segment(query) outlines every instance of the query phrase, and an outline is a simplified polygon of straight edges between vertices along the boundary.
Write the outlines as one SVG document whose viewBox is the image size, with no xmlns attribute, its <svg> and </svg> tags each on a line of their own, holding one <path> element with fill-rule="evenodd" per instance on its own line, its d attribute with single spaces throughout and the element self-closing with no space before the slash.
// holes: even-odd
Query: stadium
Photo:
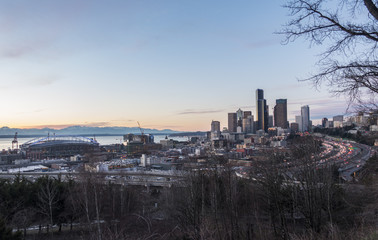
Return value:
<svg viewBox="0 0 378 240">
<path fill-rule="evenodd" d="M 89 138 L 78 136 L 63 136 L 55 135 L 51 137 L 51 136 L 36 138 L 31 140 L 25 143 L 20 146 L 21 150 L 25 153 L 26 157 L 32 160 L 50 159 L 61 158 L 67 158 L 78 154 L 83 155 L 86 153 L 95 151 L 99 149 L 99 144 L 96 140 Z"/>
</svg>

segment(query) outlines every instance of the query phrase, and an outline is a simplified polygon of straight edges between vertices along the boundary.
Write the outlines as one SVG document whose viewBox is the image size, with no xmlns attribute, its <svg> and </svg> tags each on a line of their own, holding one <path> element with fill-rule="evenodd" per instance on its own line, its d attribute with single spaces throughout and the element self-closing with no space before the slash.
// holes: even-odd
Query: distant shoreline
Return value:
<svg viewBox="0 0 378 240">
<path fill-rule="evenodd" d="M 87 137 L 106 136 L 123 136 L 129 133 L 123 133 L 125 134 L 57 134 L 55 135 L 64 136 L 79 136 Z M 48 135 L 46 134 L 39 134 L 35 135 L 31 134 L 32 135 L 27 135 L 23 134 L 25 135 L 17 135 L 17 138 L 30 138 L 45 137 Z M 144 134 L 159 135 L 166 135 L 170 136 L 170 134 L 168 133 L 146 133 Z M 0 135 L 0 138 L 14 138 L 15 135 Z M 141 134 L 139 133 L 131 133 L 129 134 Z M 52 134 L 50 134 L 50 136 L 55 136 Z"/>
</svg>

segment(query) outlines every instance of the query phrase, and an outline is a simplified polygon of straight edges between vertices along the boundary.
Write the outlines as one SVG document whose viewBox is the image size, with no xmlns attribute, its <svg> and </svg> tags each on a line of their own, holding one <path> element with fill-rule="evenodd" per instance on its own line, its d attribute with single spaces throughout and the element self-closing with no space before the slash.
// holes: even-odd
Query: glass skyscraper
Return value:
<svg viewBox="0 0 378 240">
<path fill-rule="evenodd" d="M 268 115 L 268 108 L 266 102 L 266 101 L 264 98 L 264 93 L 262 89 L 257 89 L 256 92 L 256 116 L 257 126 L 257 130 L 263 129 L 263 130 L 267 131 L 268 127 L 269 116 Z"/>
</svg>

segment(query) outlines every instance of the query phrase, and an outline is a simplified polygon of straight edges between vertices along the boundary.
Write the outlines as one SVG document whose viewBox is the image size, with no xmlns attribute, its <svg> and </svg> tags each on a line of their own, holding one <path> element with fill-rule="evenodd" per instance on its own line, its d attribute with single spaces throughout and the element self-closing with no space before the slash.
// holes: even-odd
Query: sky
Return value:
<svg viewBox="0 0 378 240">
<path fill-rule="evenodd" d="M 290 19 L 288 12 L 279 0 L 266 1 L 246 0 L 225 1 L 213 0 L 113 0 L 109 1 L 91 0 L 5 0 L 0 2 L 0 100 L 1 104 L 0 125 L 17 128 L 36 128 L 49 127 L 59 129 L 71 125 L 92 126 L 117 126 L 136 127 L 138 121 L 143 128 L 169 129 L 181 131 L 208 131 L 212 120 L 221 121 L 221 127 L 227 127 L 227 113 L 235 112 L 239 109 L 251 111 L 255 116 L 255 90 L 263 88 L 271 116 L 276 99 L 286 98 L 288 103 L 288 121 L 293 122 L 302 105 L 309 105 L 311 119 L 316 123 L 319 119 L 345 113 L 347 105 L 345 99 L 333 97 L 326 88 L 316 89 L 308 82 L 298 81 L 315 72 L 319 55 L 327 46 L 311 46 L 304 38 L 283 46 L 284 35 L 277 34 Z"/>
</svg>

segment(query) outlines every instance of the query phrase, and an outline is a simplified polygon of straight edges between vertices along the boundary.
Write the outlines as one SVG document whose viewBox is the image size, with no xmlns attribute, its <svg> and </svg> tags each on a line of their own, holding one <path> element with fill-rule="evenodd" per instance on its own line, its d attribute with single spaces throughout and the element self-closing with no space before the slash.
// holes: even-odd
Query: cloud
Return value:
<svg viewBox="0 0 378 240">
<path fill-rule="evenodd" d="M 177 129 L 186 127 L 187 126 L 177 125 L 147 125 L 149 126 L 145 128 L 163 129 Z"/>
<path fill-rule="evenodd" d="M 83 124 L 79 124 L 80 125 L 78 126 L 93 127 L 104 127 L 111 126 L 110 122 L 86 122 Z M 79 125 L 77 124 L 75 124 L 75 125 Z"/>
<path fill-rule="evenodd" d="M 346 109 L 347 104 L 345 100 L 338 99 L 324 98 L 307 98 L 303 99 L 297 99 L 288 101 L 288 105 L 309 105 L 310 107 L 313 106 L 330 106 L 335 105 L 339 106 L 343 105 Z"/>
<path fill-rule="evenodd" d="M 13 43 L 11 39 L 8 39 L 6 44 L 1 44 L 0 47 L 0 57 L 3 58 L 13 58 L 15 59 L 24 57 L 32 54 L 36 52 L 38 53 L 39 52 L 45 49 L 48 49 L 55 41 L 55 37 L 45 36 L 44 39 L 28 39 L 24 40 L 21 42 L 14 40 L 13 39 Z"/>
<path fill-rule="evenodd" d="M 38 129 L 49 128 L 57 130 L 72 126 L 73 126 L 75 125 L 67 124 L 48 124 L 44 125 L 40 125 L 24 126 L 19 128 L 26 129 Z"/>
<path fill-rule="evenodd" d="M 305 87 L 309 87 L 306 85 L 302 84 L 299 82 L 295 84 L 290 84 L 278 85 L 273 87 L 269 87 L 267 90 L 267 92 L 271 92 L 275 91 L 284 92 L 284 90 L 291 90 Z"/>
<path fill-rule="evenodd" d="M 342 104 L 340 104 L 334 103 L 336 104 L 331 104 L 327 106 L 321 106 L 316 108 L 310 109 L 311 118 L 316 119 L 320 119 L 326 117 L 331 117 L 342 114 L 342 115 L 346 114 L 346 106 Z"/>
<path fill-rule="evenodd" d="M 110 123 L 108 122 L 86 122 L 82 124 L 51 124 L 39 125 L 27 126 L 21 127 L 25 129 L 33 128 L 40 129 L 45 128 L 49 128 L 57 130 L 63 129 L 69 127 L 75 126 L 88 127 L 105 127 L 110 126 Z"/>
<path fill-rule="evenodd" d="M 301 99 L 303 100 L 297 100 L 289 103 L 292 105 L 304 105 L 303 103 L 307 103 L 305 105 L 309 105 L 310 109 L 310 118 L 313 119 L 320 119 L 326 117 L 330 117 L 341 114 L 346 114 L 347 104 L 347 102 L 342 100 L 334 99 L 305 99 L 307 100 Z M 299 109 L 295 111 L 290 111 L 289 115 L 300 115 L 300 109 Z"/>
<path fill-rule="evenodd" d="M 224 110 L 196 110 L 188 109 L 182 112 L 179 112 L 178 115 L 184 115 L 201 114 L 206 114 L 217 113 L 224 112 Z"/>
<path fill-rule="evenodd" d="M 247 43 L 245 45 L 246 48 L 251 49 L 256 49 L 260 48 L 267 47 L 274 45 L 280 44 L 279 40 L 275 39 L 267 39 L 265 40 L 259 41 Z"/>
<path fill-rule="evenodd" d="M 251 108 L 255 108 L 255 106 L 253 105 L 246 106 L 248 105 L 244 106 L 240 106 L 239 108 L 243 110 L 244 109 L 249 109 L 249 110 L 245 110 L 245 111 L 249 111 L 251 109 Z"/>
<path fill-rule="evenodd" d="M 138 122 L 136 120 L 132 119 L 117 119 L 113 120 L 110 120 L 110 122 Z"/>
<path fill-rule="evenodd" d="M 17 112 L 14 114 L 18 115 L 29 114 L 33 114 L 43 112 L 47 110 L 45 109 L 35 109 L 35 110 L 24 112 Z"/>
<path fill-rule="evenodd" d="M 49 75 L 51 76 L 43 76 L 32 79 L 31 78 L 28 82 L 29 85 L 36 86 L 47 86 L 52 84 L 59 80 L 61 78 L 58 76 L 53 76 Z"/>
<path fill-rule="evenodd" d="M 16 58 L 21 57 L 27 54 L 28 53 L 33 52 L 34 49 L 32 47 L 28 46 L 17 46 L 13 47 L 9 47 L 1 50 L 0 55 L 1 57 L 6 58 Z"/>
<path fill-rule="evenodd" d="M 23 76 L 18 76 L 14 77 L 17 79 L 12 79 L 6 84 L 0 85 L 0 88 L 4 90 L 5 89 L 19 89 L 23 88 L 37 87 L 48 86 L 53 84 L 61 79 L 61 77 L 57 75 L 44 75 L 46 76 L 41 76 L 26 78 L 28 79 L 23 79 Z"/>
</svg>

